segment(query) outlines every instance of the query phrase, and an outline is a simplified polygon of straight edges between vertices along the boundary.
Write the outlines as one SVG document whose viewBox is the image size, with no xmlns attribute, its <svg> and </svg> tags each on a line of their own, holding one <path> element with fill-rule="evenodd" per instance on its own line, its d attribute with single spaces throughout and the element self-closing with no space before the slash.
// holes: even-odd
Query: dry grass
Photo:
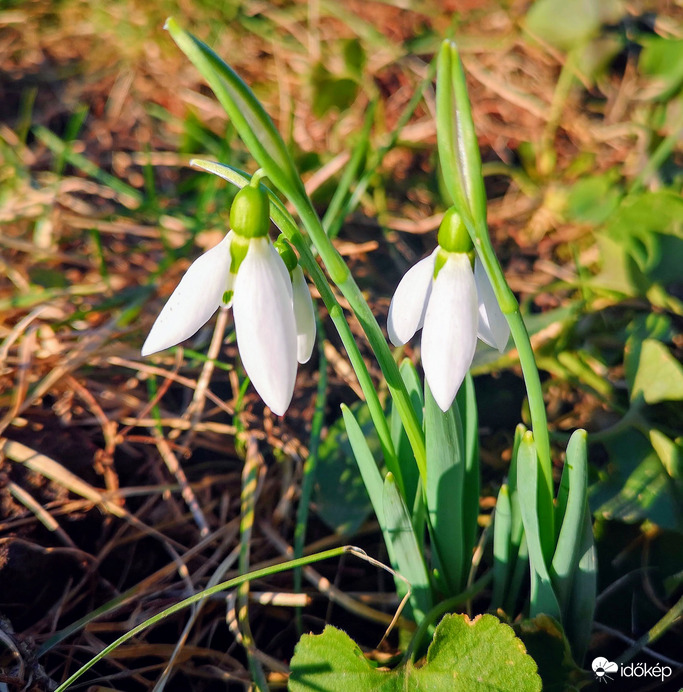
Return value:
<svg viewBox="0 0 683 692">
<path fill-rule="evenodd" d="M 142 360 L 138 349 L 160 306 L 200 247 L 210 246 L 224 229 L 226 191 L 211 201 L 212 184 L 187 168 L 191 155 L 223 156 L 250 167 L 219 107 L 161 28 L 165 14 L 173 13 L 208 40 L 244 75 L 296 148 L 330 167 L 308 184 L 324 192 L 344 166 L 349 142 L 360 128 L 371 93 L 380 95 L 380 113 L 372 140 L 379 146 L 400 118 L 455 7 L 464 8 L 460 30 L 484 160 L 516 165 L 520 142 L 552 146 L 558 160 L 535 180 L 490 169 L 491 225 L 514 288 L 525 298 L 574 268 L 567 246 L 578 242 L 587 265 L 597 259 L 585 229 L 566 223 L 552 204 L 579 154 L 590 155 L 595 172 L 617 167 L 626 174 L 641 164 L 650 141 L 638 122 L 640 86 L 631 61 L 559 103 L 552 99 L 564 57 L 518 30 L 525 3 L 515 1 L 506 13 L 497 2 L 420 3 L 420 12 L 367 2 L 348 3 L 342 16 L 333 16 L 329 3 L 278 5 L 253 2 L 222 14 L 213 4 L 166 3 L 150 11 L 126 1 L 105 4 L 71 1 L 21 3 L 0 11 L 0 420 L 0 608 L 6 617 L 0 621 L 0 689 L 47 690 L 125 630 L 167 605 L 236 572 L 244 457 L 260 469 L 250 561 L 255 568 L 284 557 L 292 539 L 298 490 L 316 398 L 316 362 L 300 370 L 294 404 L 285 418 L 272 417 L 249 387 L 245 393 L 229 318 L 224 315 L 193 340 L 193 348 L 220 363 L 178 350 Z M 342 249 L 380 312 L 401 270 L 427 247 L 442 210 L 434 178 L 433 94 L 429 93 L 378 170 L 373 188 L 343 234 Z M 253 650 L 274 685 L 283 684 L 296 635 L 291 605 L 307 605 L 305 626 L 317 628 L 324 619 L 340 622 L 370 648 L 378 642 L 392 607 L 391 586 L 374 572 L 347 565 L 324 565 L 304 594 L 291 594 L 291 577 L 281 576 L 252 585 L 250 615 Z M 90 682 L 129 690 L 150 689 L 171 660 L 175 674 L 168 689 L 239 689 L 250 677 L 240 641 L 245 623 L 225 622 L 226 602 L 214 598 L 193 614 L 191 629 L 184 614 L 117 650 Z M 315 118 L 310 106 L 309 76 L 312 57 L 325 57 L 332 70 L 340 69 L 335 41 L 358 33 L 369 47 L 364 90 L 348 112 Z M 328 424 L 337 419 L 339 403 L 354 401 L 359 391 L 336 336 L 327 328 L 323 343 L 329 364 Z M 380 623 L 367 630 L 362 608 L 350 615 L 328 606 L 323 577 L 354 597 Z M 314 520 L 307 551 L 342 542 Z M 433 40 L 423 55 L 410 55 L 404 46 L 420 32 Z M 355 540 L 382 554 L 371 526 Z"/>
</svg>

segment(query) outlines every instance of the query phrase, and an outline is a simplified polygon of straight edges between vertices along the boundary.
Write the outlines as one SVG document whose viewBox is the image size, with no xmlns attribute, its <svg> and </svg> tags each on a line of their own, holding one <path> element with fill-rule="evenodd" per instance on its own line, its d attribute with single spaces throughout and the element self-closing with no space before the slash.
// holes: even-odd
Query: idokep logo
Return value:
<svg viewBox="0 0 683 692">
<path fill-rule="evenodd" d="M 646 678 L 651 677 L 663 681 L 673 674 L 673 670 L 671 666 L 653 665 L 638 662 L 620 665 L 603 657 L 597 657 L 592 662 L 591 667 L 597 680 L 606 683 L 613 680 L 616 675 L 628 678 Z"/>
<path fill-rule="evenodd" d="M 593 660 L 591 667 L 594 673 L 599 682 L 606 682 L 614 678 L 608 674 L 618 672 L 619 668 L 618 664 L 603 657 L 598 657 Z"/>
</svg>

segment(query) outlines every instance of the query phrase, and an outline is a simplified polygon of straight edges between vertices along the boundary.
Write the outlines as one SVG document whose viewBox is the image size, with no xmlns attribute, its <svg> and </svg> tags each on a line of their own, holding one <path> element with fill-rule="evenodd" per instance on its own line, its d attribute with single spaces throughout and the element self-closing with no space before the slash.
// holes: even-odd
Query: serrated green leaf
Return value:
<svg viewBox="0 0 683 692">
<path fill-rule="evenodd" d="M 291 663 L 289 689 L 293 692 L 338 692 L 363 691 L 402 692 L 409 690 L 416 692 L 533 692 L 541 690 L 541 682 L 535 661 L 528 655 L 522 642 L 516 638 L 512 629 L 491 615 L 482 615 L 471 621 L 466 615 L 445 615 L 438 625 L 423 666 L 417 667 L 409 662 L 392 671 L 378 670 L 375 664 L 365 658 L 357 644 L 342 631 L 329 626 L 319 635 L 304 635 L 297 645 Z"/>
</svg>

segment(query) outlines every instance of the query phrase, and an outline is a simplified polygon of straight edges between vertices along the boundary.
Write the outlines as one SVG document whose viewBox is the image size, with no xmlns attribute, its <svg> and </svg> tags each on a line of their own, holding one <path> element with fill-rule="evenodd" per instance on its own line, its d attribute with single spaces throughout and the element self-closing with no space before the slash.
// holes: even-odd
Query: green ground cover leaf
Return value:
<svg viewBox="0 0 683 692">
<path fill-rule="evenodd" d="M 673 95 L 683 83 L 683 40 L 674 40 L 658 36 L 648 36 L 641 39 L 643 49 L 639 58 L 639 68 L 641 72 L 652 78 L 652 89 L 654 98 L 665 99 Z"/>
<path fill-rule="evenodd" d="M 625 349 L 625 362 L 626 376 L 629 386 L 630 396 L 632 401 L 644 400 L 648 405 L 668 400 L 675 401 L 683 399 L 683 368 L 664 343 L 654 339 L 646 339 L 641 342 L 634 338 L 628 338 Z"/>
<path fill-rule="evenodd" d="M 395 692 L 410 690 L 417 692 L 534 692 L 542 689 L 535 661 L 528 655 L 522 641 L 516 637 L 512 629 L 491 615 L 483 615 L 471 620 L 466 615 L 454 614 L 445 616 L 438 626 L 423 665 L 416 666 L 409 662 L 393 670 L 378 669 L 376 664 L 365 658 L 357 644 L 341 630 L 328 626 L 321 635 L 304 635 L 297 645 L 291 664 L 290 691 L 295 692 L 314 690 L 318 692 L 348 692 L 352 690 Z"/>
<path fill-rule="evenodd" d="M 681 514 L 681 484 L 671 478 L 664 463 L 650 443 L 641 433 L 632 428 L 604 443 L 610 459 L 609 476 L 592 486 L 589 492 L 589 501 L 594 513 L 606 519 L 615 519 L 628 523 L 634 523 L 648 519 L 662 528 L 683 532 L 683 518 Z"/>
<path fill-rule="evenodd" d="M 340 417 L 330 428 L 319 448 L 319 457 L 313 494 L 313 500 L 317 515 L 334 531 L 348 535 L 355 533 L 372 512 L 372 506 L 357 466 L 343 419 Z M 363 404 L 355 404 L 351 409 L 363 433 L 374 458 L 381 458 L 381 450 L 367 405 Z"/>
</svg>

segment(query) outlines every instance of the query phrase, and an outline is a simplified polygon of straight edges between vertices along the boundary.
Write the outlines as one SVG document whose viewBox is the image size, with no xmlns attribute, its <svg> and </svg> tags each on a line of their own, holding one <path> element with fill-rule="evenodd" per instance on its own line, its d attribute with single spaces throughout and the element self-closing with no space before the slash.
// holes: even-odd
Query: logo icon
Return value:
<svg viewBox="0 0 683 692">
<path fill-rule="evenodd" d="M 614 679 L 607 673 L 613 673 L 618 672 L 619 668 L 617 663 L 609 661 L 609 660 L 603 657 L 597 657 L 592 662 L 591 666 L 596 678 L 600 682 L 606 682 Z"/>
</svg>

